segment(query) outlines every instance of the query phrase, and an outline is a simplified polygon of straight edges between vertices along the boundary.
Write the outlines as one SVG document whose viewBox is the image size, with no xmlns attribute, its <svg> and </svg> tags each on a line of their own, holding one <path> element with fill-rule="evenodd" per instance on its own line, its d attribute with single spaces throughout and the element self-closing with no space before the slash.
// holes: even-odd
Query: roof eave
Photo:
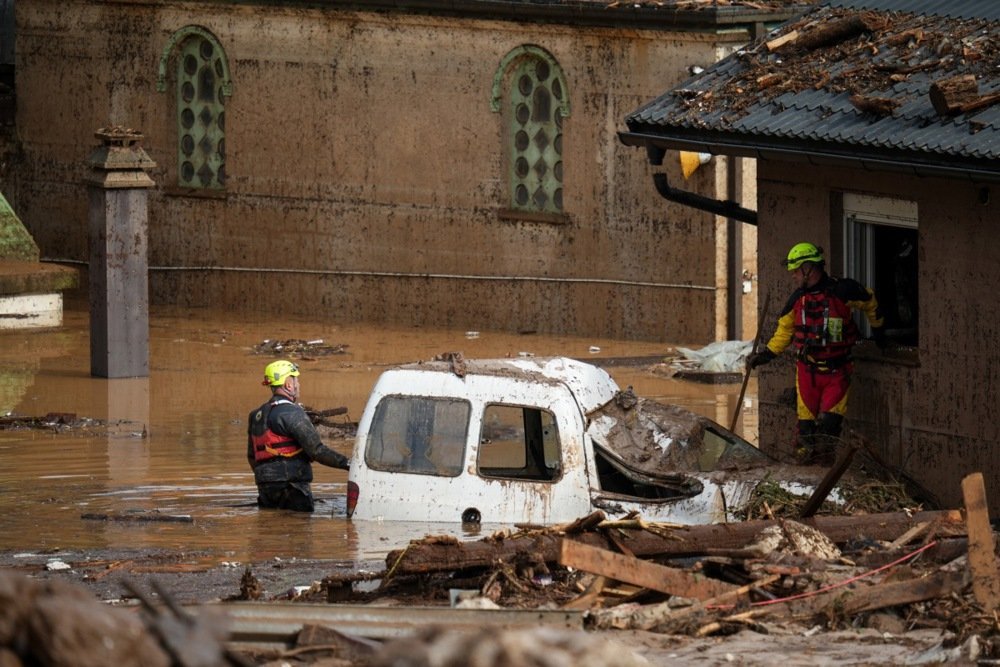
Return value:
<svg viewBox="0 0 1000 667">
<path fill-rule="evenodd" d="M 642 3 L 608 4 L 567 0 L 563 1 L 462 0 L 215 0 L 219 2 L 246 5 L 272 5 L 305 6 L 323 9 L 348 11 L 391 12 L 512 21 L 528 23 L 560 23 L 577 26 L 583 25 L 661 30 L 700 30 L 738 27 L 749 28 L 757 24 L 779 24 L 801 15 L 811 7 L 807 5 L 796 5 L 769 10 L 732 6 L 687 10 Z"/>
<path fill-rule="evenodd" d="M 775 137 L 764 137 L 705 132 L 679 132 L 669 134 L 633 130 L 619 132 L 619 138 L 624 145 L 665 150 L 679 150 L 758 159 L 804 162 L 817 167 L 824 166 L 862 168 L 866 171 L 888 171 L 922 177 L 939 177 L 979 182 L 1000 182 L 1000 165 L 993 161 L 957 156 L 939 156 L 900 151 L 888 151 L 870 147 L 819 142 L 790 141 Z"/>
</svg>

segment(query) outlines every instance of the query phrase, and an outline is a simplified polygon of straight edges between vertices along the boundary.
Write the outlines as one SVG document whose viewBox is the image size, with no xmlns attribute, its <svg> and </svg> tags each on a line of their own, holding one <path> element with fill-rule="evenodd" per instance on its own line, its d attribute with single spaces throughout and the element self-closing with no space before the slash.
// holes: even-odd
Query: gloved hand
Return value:
<svg viewBox="0 0 1000 667">
<path fill-rule="evenodd" d="M 776 356 L 771 350 L 765 347 L 764 349 L 759 352 L 750 355 L 747 360 L 747 365 L 751 370 L 772 361 Z"/>
<path fill-rule="evenodd" d="M 888 340 L 885 334 L 885 329 L 882 327 L 872 329 L 872 339 L 880 350 L 884 352 L 888 344 Z"/>
</svg>

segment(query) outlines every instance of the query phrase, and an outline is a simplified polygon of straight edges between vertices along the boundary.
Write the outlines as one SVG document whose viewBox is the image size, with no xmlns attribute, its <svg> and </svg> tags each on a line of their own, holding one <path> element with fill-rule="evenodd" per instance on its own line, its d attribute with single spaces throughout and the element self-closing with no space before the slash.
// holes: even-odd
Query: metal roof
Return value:
<svg viewBox="0 0 1000 667">
<path fill-rule="evenodd" d="M 981 18 L 989 20 L 1000 20 L 1000 3 L 995 0 L 842 0 L 828 0 L 827 4 L 832 7 L 893 12 L 905 12 L 930 16 L 941 16 L 957 18 Z"/>
<path fill-rule="evenodd" d="M 777 153 L 833 159 L 878 162 L 925 172 L 960 172 L 973 177 L 1000 177 L 1000 3 L 996 0 L 968 0 L 958 3 L 923 0 L 833 0 L 781 28 L 630 114 L 626 120 L 628 131 L 621 134 L 624 143 L 759 157 Z M 934 81 L 968 74 L 975 75 L 980 105 L 962 113 L 939 115 L 928 94 Z M 811 31 L 847 21 L 864 21 L 864 29 L 838 42 L 802 47 Z M 767 43 L 796 32 L 799 37 L 782 47 L 768 48 Z M 963 16 L 943 15 L 959 4 Z"/>
</svg>

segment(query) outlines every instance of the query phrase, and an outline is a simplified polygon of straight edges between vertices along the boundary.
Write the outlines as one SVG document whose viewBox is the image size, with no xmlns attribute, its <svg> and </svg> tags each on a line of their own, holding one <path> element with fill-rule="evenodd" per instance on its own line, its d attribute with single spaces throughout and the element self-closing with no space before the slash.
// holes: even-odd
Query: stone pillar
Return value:
<svg viewBox="0 0 1000 667">
<path fill-rule="evenodd" d="M 89 187 L 90 258 L 89 263 L 90 308 L 91 375 L 110 378 L 148 377 L 149 368 L 147 190 L 155 184 L 145 171 L 156 165 L 140 146 L 141 133 L 126 128 L 115 127 L 98 130 L 95 135 L 102 143 L 89 157 L 88 163 L 92 171 L 86 182 Z"/>
</svg>

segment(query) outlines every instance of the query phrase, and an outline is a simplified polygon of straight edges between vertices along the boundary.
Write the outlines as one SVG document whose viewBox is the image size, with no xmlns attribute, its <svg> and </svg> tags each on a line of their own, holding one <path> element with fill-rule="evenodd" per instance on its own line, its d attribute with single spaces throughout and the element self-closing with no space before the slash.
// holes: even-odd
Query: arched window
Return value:
<svg viewBox="0 0 1000 667">
<path fill-rule="evenodd" d="M 509 114 L 503 114 L 508 126 L 505 135 L 509 175 L 509 206 L 516 210 L 563 214 L 563 119 L 569 115 L 569 104 L 564 75 L 556 60 L 542 48 L 528 45 L 513 50 L 505 56 L 494 78 L 493 111 L 502 111 L 502 98 L 506 97 Z"/>
<path fill-rule="evenodd" d="M 232 95 L 232 87 L 226 55 L 219 42 L 209 31 L 197 26 L 188 26 L 174 33 L 161 57 L 158 84 L 159 91 L 166 91 L 166 75 L 168 64 L 172 55 L 176 77 L 177 149 L 178 161 L 177 170 L 178 186 L 186 188 L 224 189 L 226 181 L 225 105 L 224 97 Z"/>
</svg>

